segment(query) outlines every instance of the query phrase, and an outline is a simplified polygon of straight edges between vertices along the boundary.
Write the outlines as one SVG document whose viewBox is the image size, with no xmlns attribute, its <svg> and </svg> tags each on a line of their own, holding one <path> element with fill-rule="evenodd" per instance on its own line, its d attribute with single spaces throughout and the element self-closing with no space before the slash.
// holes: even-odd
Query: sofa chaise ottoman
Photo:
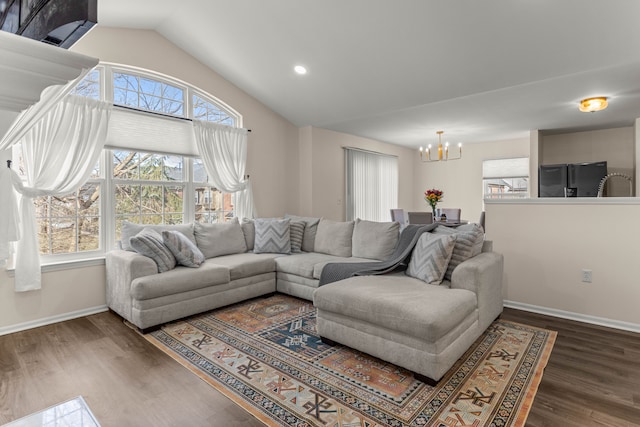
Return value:
<svg viewBox="0 0 640 427">
<path fill-rule="evenodd" d="M 490 251 L 490 242 L 484 242 L 486 251 L 461 262 L 450 271 L 450 279 L 438 284 L 430 284 L 400 272 L 384 275 L 352 277 L 322 286 L 315 291 L 313 301 L 317 311 L 317 331 L 323 341 L 343 344 L 414 372 L 420 380 L 433 385 L 446 373 L 474 342 L 501 313 L 503 308 L 502 287 L 503 256 Z"/>
</svg>

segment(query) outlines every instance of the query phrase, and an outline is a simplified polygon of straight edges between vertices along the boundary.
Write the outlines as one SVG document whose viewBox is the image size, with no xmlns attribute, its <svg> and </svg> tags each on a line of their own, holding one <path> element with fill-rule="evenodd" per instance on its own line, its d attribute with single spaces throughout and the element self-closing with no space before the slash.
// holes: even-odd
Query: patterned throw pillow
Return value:
<svg viewBox="0 0 640 427">
<path fill-rule="evenodd" d="M 171 270 L 176 267 L 176 260 L 172 252 L 164 245 L 162 236 L 155 230 L 148 228 L 144 228 L 142 231 L 129 239 L 129 244 L 136 252 L 153 259 L 158 268 L 158 272 L 161 273 Z"/>
<path fill-rule="evenodd" d="M 423 233 L 416 244 L 408 267 L 406 271 L 406 275 L 425 281 L 426 283 L 436 285 L 441 283 L 446 272 L 448 263 L 451 258 L 456 240 L 456 236 L 452 235 L 436 236 L 430 233 Z"/>
<path fill-rule="evenodd" d="M 314 252 L 315 243 L 315 239 L 318 225 L 321 219 L 322 218 L 310 217 L 303 217 L 289 214 L 285 214 L 284 218 L 287 219 L 287 218 L 293 221 L 301 221 L 305 222 L 305 227 L 303 241 L 301 249 L 305 252 Z"/>
<path fill-rule="evenodd" d="M 302 246 L 305 228 L 306 223 L 303 221 L 298 221 L 290 220 L 290 231 L 291 253 L 298 253 L 302 252 Z"/>
<path fill-rule="evenodd" d="M 440 225 L 432 233 L 436 235 L 456 235 L 457 239 L 454 247 L 453 254 L 450 261 L 444 279 L 451 280 L 453 270 L 461 263 L 481 253 L 484 239 L 484 233 L 481 227 L 477 224 L 467 224 L 456 228 L 452 228 Z"/>
<path fill-rule="evenodd" d="M 290 225 L 290 219 L 254 219 L 255 229 L 254 253 L 276 253 L 291 254 Z"/>
<path fill-rule="evenodd" d="M 184 266 L 196 268 L 200 266 L 205 260 L 204 256 L 197 246 L 181 233 L 177 231 L 162 231 L 162 238 L 164 245 L 168 247 L 176 259 L 178 263 Z"/>
</svg>

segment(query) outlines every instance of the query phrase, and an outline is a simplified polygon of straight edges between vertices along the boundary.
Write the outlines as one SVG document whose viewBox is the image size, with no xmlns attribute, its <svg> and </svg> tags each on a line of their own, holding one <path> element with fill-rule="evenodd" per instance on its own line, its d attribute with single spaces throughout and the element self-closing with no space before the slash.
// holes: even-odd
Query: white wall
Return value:
<svg viewBox="0 0 640 427">
<path fill-rule="evenodd" d="M 508 301 L 578 314 L 587 318 L 594 317 L 635 325 L 640 332 L 640 312 L 638 305 L 640 298 L 640 272 L 639 253 L 636 242 L 640 234 L 640 222 L 635 219 L 640 217 L 640 199 L 599 200 L 582 199 L 562 200 L 537 199 L 513 203 L 494 201 L 487 203 L 487 238 L 493 240 L 494 250 L 504 255 L 504 298 Z M 582 269 L 592 270 L 593 283 L 582 283 Z"/>
<path fill-rule="evenodd" d="M 482 161 L 486 160 L 515 157 L 529 157 L 529 139 L 512 140 L 463 145 L 463 154 L 461 159 L 457 160 L 427 163 L 420 162 L 418 150 L 414 150 L 414 189 L 410 204 L 414 210 L 431 212 L 430 206 L 423 200 L 424 192 L 428 189 L 434 188 L 444 191 L 443 201 L 438 204 L 438 208 L 462 208 L 461 214 L 462 218 L 474 222 L 478 221 L 483 208 Z"/>
<path fill-rule="evenodd" d="M 386 143 L 318 128 L 307 127 L 300 130 L 301 136 L 300 145 L 301 162 L 300 173 L 300 209 L 301 213 L 334 220 L 343 221 L 346 216 L 344 201 L 345 191 L 345 168 L 343 147 L 354 147 L 391 155 L 398 156 L 399 182 L 398 202 L 400 207 L 411 205 L 414 191 L 413 172 L 414 165 L 413 160 L 414 150 Z M 309 155 L 312 160 L 309 164 Z"/>
<path fill-rule="evenodd" d="M 607 161 L 607 168 L 609 173 L 615 172 L 624 174 L 634 179 L 635 175 L 635 149 L 635 137 L 634 126 L 591 131 L 567 133 L 552 135 L 542 135 L 539 146 L 540 153 L 539 164 L 550 164 Z M 608 181 L 607 196 L 612 197 L 629 197 L 629 183 L 623 179 L 613 178 Z"/>
</svg>

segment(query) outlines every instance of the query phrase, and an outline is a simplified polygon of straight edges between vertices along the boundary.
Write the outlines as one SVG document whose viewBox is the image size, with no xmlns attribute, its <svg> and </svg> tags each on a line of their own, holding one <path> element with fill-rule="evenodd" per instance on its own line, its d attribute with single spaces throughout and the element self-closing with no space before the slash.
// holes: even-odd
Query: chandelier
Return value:
<svg viewBox="0 0 640 427">
<path fill-rule="evenodd" d="M 432 159 L 432 147 L 430 143 L 425 150 L 420 146 L 420 158 L 422 162 L 431 162 L 453 160 L 459 160 L 462 156 L 462 144 L 458 142 L 458 153 L 457 157 L 449 158 L 449 144 L 447 141 L 443 147 L 441 139 L 444 131 L 437 131 L 436 133 L 438 136 L 437 157 Z"/>
</svg>

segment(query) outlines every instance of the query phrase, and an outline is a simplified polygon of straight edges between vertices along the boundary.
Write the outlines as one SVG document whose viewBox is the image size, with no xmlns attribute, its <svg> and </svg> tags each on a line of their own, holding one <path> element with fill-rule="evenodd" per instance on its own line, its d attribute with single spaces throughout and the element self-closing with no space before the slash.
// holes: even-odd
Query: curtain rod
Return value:
<svg viewBox="0 0 640 427">
<path fill-rule="evenodd" d="M 114 107 L 120 108 L 140 113 L 147 113 L 167 118 L 193 122 L 194 120 L 190 118 L 174 116 L 172 115 L 154 111 L 147 110 L 143 110 L 136 108 L 128 106 L 120 105 L 114 105 Z M 252 129 L 246 129 L 247 132 L 252 132 Z"/>
<path fill-rule="evenodd" d="M 342 148 L 345 150 L 349 150 L 358 151 L 370 154 L 375 154 L 375 155 L 391 157 L 398 158 L 398 157 L 399 156 L 390 154 L 382 153 L 370 150 L 363 149 L 355 147 L 343 146 Z"/>
</svg>

